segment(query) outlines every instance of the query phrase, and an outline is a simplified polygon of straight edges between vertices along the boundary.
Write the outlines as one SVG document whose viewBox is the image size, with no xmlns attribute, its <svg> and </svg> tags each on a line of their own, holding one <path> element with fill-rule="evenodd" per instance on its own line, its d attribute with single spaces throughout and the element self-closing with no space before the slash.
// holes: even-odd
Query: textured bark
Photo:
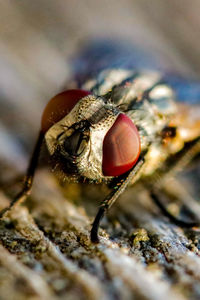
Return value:
<svg viewBox="0 0 200 300">
<path fill-rule="evenodd" d="M 119 299 L 178 299 L 200 299 L 200 269 L 199 246 L 200 232 L 198 228 L 184 230 L 168 221 L 153 204 L 147 192 L 141 182 L 127 190 L 103 220 L 100 232 L 101 239 L 99 245 L 91 244 L 89 233 L 98 205 L 108 190 L 103 186 L 72 184 L 60 185 L 54 174 L 44 168 L 37 172 L 32 193 L 24 205 L 12 210 L 0 223 L 0 299 Z M 42 108 L 50 97 L 62 89 L 65 82 L 70 78 L 68 62 L 73 51 L 78 51 L 79 43 L 94 36 L 103 35 L 107 26 L 107 35 L 119 37 L 124 37 L 157 51 L 165 59 L 168 66 L 191 76 L 200 75 L 199 47 L 199 1 L 193 1 L 192 8 L 187 0 L 181 1 L 126 1 L 122 3 L 102 1 L 96 2 L 96 6 L 90 1 L 70 3 L 38 0 L 28 4 L 24 1 L 12 1 L 1 3 L 0 13 L 4 20 L 1 30 L 2 34 L 0 82 L 1 91 L 0 130 L 1 139 L 0 160 L 1 171 L 0 176 L 1 191 L 0 196 L 0 209 L 8 205 L 10 200 L 20 188 L 20 183 L 15 183 L 14 177 L 24 172 L 36 135 Z M 173 201 L 179 196 L 196 214 L 200 215 L 198 200 L 200 191 L 199 186 L 200 173 L 198 163 L 174 179 L 167 179 L 165 190 Z M 169 208 L 178 215 L 180 203 L 170 201 Z M 186 208 L 182 213 L 182 217 L 189 215 Z M 13 179 L 14 183 L 6 186 Z M 112 14 L 115 6 L 116 13 Z"/>
</svg>

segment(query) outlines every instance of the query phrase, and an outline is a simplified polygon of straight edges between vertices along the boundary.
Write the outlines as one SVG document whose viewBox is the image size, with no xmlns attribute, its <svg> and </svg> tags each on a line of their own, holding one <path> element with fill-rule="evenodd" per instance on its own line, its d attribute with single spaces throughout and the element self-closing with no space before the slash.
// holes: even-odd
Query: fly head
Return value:
<svg viewBox="0 0 200 300">
<path fill-rule="evenodd" d="M 83 177 L 95 181 L 100 181 L 105 179 L 102 169 L 103 153 L 103 141 L 107 132 L 112 126 L 116 120 L 119 112 L 111 103 L 107 103 L 103 98 L 91 95 L 84 97 L 77 102 L 71 111 L 67 114 L 59 121 L 49 128 L 45 135 L 46 144 L 50 155 L 53 159 L 54 164 L 59 166 L 66 175 L 71 175 L 75 178 Z"/>
</svg>

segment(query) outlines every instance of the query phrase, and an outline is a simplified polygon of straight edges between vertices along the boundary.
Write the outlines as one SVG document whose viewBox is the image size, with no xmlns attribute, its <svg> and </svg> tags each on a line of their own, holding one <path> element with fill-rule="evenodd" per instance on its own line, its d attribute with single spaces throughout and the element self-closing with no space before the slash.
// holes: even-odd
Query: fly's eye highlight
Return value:
<svg viewBox="0 0 200 300">
<path fill-rule="evenodd" d="M 54 96 L 48 103 L 44 110 L 42 117 L 41 126 L 42 132 L 45 133 L 49 130 L 48 129 L 67 115 L 72 109 L 80 99 L 90 94 L 90 92 L 84 90 L 76 89 L 70 89 L 72 90 L 67 90 Z"/>
<path fill-rule="evenodd" d="M 132 168 L 136 163 L 139 157 L 141 150 L 139 133 L 136 127 L 130 118 L 124 114 L 119 114 L 115 122 L 106 135 L 103 142 L 103 159 L 102 168 L 104 176 L 118 176 L 126 172 Z"/>
</svg>

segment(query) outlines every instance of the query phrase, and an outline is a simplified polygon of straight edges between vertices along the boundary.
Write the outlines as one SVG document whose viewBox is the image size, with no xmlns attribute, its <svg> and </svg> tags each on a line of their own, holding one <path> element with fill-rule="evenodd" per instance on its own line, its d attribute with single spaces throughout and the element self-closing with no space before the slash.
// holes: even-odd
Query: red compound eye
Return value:
<svg viewBox="0 0 200 300">
<path fill-rule="evenodd" d="M 113 125 L 107 133 L 104 139 L 103 144 L 103 159 L 102 168 L 104 176 L 118 176 L 128 171 L 134 166 L 138 159 L 141 151 L 139 134 L 137 128 L 133 123 L 131 119 L 124 114 L 120 114 Z"/>
<path fill-rule="evenodd" d="M 42 117 L 41 126 L 42 132 L 46 132 L 50 127 L 62 119 L 66 115 L 70 112 L 77 102 L 82 98 L 90 94 L 90 92 L 84 90 L 76 89 L 71 89 L 73 90 L 68 90 L 58 94 L 50 100 L 44 110 Z"/>
</svg>

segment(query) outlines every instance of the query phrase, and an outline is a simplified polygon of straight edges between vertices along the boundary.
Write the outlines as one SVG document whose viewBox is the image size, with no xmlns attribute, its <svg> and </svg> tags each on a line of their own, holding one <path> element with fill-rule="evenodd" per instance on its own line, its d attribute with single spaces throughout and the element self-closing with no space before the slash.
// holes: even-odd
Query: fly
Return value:
<svg viewBox="0 0 200 300">
<path fill-rule="evenodd" d="M 9 206 L 0 212 L 2 218 L 6 212 L 26 199 L 30 192 L 42 145 L 45 144 L 52 161 L 53 167 L 59 168 L 70 180 L 77 181 L 83 180 L 94 183 L 107 182 L 111 188 L 111 192 L 102 203 L 94 220 L 91 231 L 91 239 L 94 243 L 99 241 L 98 232 L 100 222 L 103 216 L 129 184 L 133 184 L 139 180 L 144 180 L 154 201 L 166 215 L 176 223 L 183 226 L 196 226 L 197 222 L 189 223 L 176 219 L 165 209 L 158 197 L 159 186 L 166 172 L 174 172 L 183 167 L 200 152 L 200 109 L 198 105 L 190 107 L 176 102 L 173 89 L 164 82 L 160 73 L 147 71 L 139 72 L 123 69 L 109 69 L 100 73 L 98 77 L 85 82 L 79 89 L 64 91 L 50 100 L 43 113 L 40 132 L 26 175 L 23 189 L 13 200 Z"/>
</svg>

